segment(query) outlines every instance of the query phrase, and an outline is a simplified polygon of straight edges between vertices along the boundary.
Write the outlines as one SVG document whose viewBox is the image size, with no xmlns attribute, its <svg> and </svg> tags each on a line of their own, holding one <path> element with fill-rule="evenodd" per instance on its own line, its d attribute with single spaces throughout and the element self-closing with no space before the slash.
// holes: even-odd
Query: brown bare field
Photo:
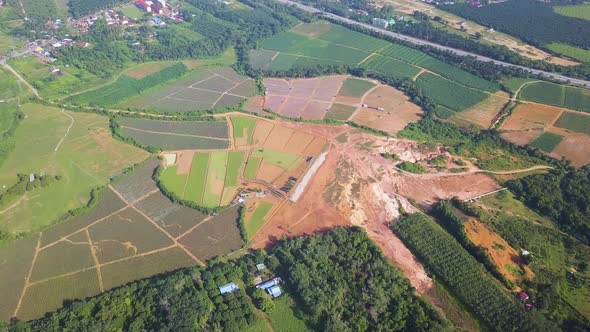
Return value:
<svg viewBox="0 0 590 332">
<path fill-rule="evenodd" d="M 294 130 L 283 126 L 274 126 L 273 130 L 270 133 L 264 144 L 264 149 L 279 151 L 283 151 L 285 146 L 294 132 Z"/>
<path fill-rule="evenodd" d="M 177 170 L 177 174 L 190 174 L 190 171 L 194 155 L 194 151 L 183 151 L 182 153 L 178 153 L 177 156 L 177 160 L 176 162 L 178 166 Z"/>
<path fill-rule="evenodd" d="M 531 129 L 524 131 L 516 131 L 504 132 L 499 135 L 503 138 L 508 141 L 518 145 L 527 145 L 533 141 L 543 133 L 543 129 Z"/>
<path fill-rule="evenodd" d="M 135 79 L 142 79 L 163 69 L 166 66 L 162 63 L 147 63 L 133 68 L 127 71 L 126 74 L 128 76 Z"/>
<path fill-rule="evenodd" d="M 560 128 L 552 127 L 547 131 L 558 134 L 563 136 L 564 138 L 556 148 L 551 152 L 550 156 L 560 160 L 563 157 L 568 160 L 576 167 L 581 167 L 589 163 L 590 163 L 590 154 L 588 151 L 587 147 L 590 147 L 590 136 L 586 135 L 587 134 L 571 132 Z"/>
<path fill-rule="evenodd" d="M 499 113 L 508 102 L 509 95 L 506 92 L 500 91 L 489 97 L 480 103 L 464 111 L 456 113 L 452 118 L 453 120 L 457 119 L 460 120 L 458 124 L 460 125 L 460 121 L 466 121 L 470 123 L 486 129 L 491 127 L 493 121 Z"/>
<path fill-rule="evenodd" d="M 544 129 L 548 126 L 552 125 L 559 117 L 564 109 L 546 105 L 526 103 L 519 106 L 515 109 L 513 113 L 502 125 L 500 129 L 503 131 L 523 131 L 533 129 Z"/>
<path fill-rule="evenodd" d="M 256 179 L 262 180 L 268 183 L 273 183 L 275 179 L 277 179 L 284 171 L 285 173 L 285 169 L 276 165 L 263 161 L 258 169 L 257 175 Z"/>
<path fill-rule="evenodd" d="M 356 111 L 350 120 L 369 127 L 387 132 L 394 135 L 408 124 L 419 120 L 422 113 L 421 109 L 410 101 L 404 94 L 390 86 L 379 86 L 368 93 L 363 99 L 363 103 L 375 108 L 379 107 L 384 108 L 384 112 L 370 108 L 361 108 Z"/>
<path fill-rule="evenodd" d="M 521 277 L 513 275 L 506 267 L 508 265 L 517 266 L 521 268 L 525 274 L 525 278 L 530 279 L 535 276 L 529 268 L 524 265 L 519 253 L 502 238 L 481 222 L 473 218 L 469 218 L 464 227 L 470 241 L 477 246 L 482 246 L 486 248 L 487 252 L 490 256 L 502 274 L 509 280 L 516 283 L 516 281 Z"/>
<path fill-rule="evenodd" d="M 314 136 L 300 131 L 296 131 L 290 138 L 285 147 L 284 152 L 301 155 L 307 147 L 313 140 Z"/>
<path fill-rule="evenodd" d="M 272 122 L 262 120 L 258 120 L 257 123 L 256 128 L 255 128 L 252 140 L 252 145 L 256 146 L 264 144 L 270 133 L 273 129 L 274 125 Z"/>
<path fill-rule="evenodd" d="M 307 146 L 303 153 L 303 155 L 310 156 L 316 156 L 323 150 L 327 143 L 325 139 L 320 137 L 315 137 L 313 141 Z"/>
<path fill-rule="evenodd" d="M 332 105 L 331 103 L 327 102 L 313 101 L 309 101 L 303 110 L 300 116 L 305 119 L 315 119 L 319 120 L 323 119 L 325 115 Z"/>
<path fill-rule="evenodd" d="M 258 114 L 258 115 L 265 116 L 270 115 L 270 113 L 266 112 L 264 109 L 264 101 L 265 101 L 263 96 L 256 96 L 247 100 L 243 107 L 242 107 L 245 111 Z"/>
</svg>

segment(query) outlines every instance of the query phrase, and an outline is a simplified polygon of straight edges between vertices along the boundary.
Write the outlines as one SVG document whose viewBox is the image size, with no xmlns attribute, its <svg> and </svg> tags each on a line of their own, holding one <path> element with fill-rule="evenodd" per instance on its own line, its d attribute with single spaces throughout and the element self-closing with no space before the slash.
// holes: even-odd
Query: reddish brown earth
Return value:
<svg viewBox="0 0 590 332">
<path fill-rule="evenodd" d="M 400 268 L 421 294 L 431 290 L 432 282 L 419 262 L 389 228 L 388 224 L 399 217 L 402 211 L 417 212 L 416 208 L 409 203 L 406 197 L 410 197 L 416 200 L 418 204 L 428 206 L 438 199 L 451 197 L 456 195 L 465 198 L 490 191 L 499 187 L 494 181 L 482 174 L 440 174 L 436 173 L 416 175 L 398 171 L 394 166 L 393 162 L 380 156 L 382 152 L 396 153 L 403 160 L 419 160 L 432 156 L 425 156 L 419 149 L 415 142 L 375 136 L 344 126 L 315 125 L 282 121 L 275 121 L 280 125 L 311 134 L 328 142 L 330 146 L 326 160 L 309 183 L 308 187 L 297 203 L 287 202 L 282 204 L 253 238 L 252 245 L 256 248 L 272 245 L 284 235 L 294 236 L 328 230 L 340 226 L 355 225 L 364 228 L 387 257 Z M 441 153 L 442 149 L 438 149 L 431 154 Z M 342 143 L 344 135 L 347 142 Z"/>
</svg>

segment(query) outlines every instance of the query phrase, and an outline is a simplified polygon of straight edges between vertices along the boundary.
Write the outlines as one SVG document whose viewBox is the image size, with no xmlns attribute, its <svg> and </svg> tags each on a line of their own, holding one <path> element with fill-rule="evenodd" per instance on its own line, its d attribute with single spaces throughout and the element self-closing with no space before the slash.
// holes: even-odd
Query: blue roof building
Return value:
<svg viewBox="0 0 590 332">
<path fill-rule="evenodd" d="M 239 288 L 234 282 L 230 282 L 230 283 L 224 285 L 218 288 L 221 294 L 232 293 L 238 290 L 239 290 Z"/>
<path fill-rule="evenodd" d="M 276 285 L 275 285 L 271 287 L 266 289 L 267 293 L 274 298 L 275 298 L 281 295 L 282 293 L 280 287 Z"/>
<path fill-rule="evenodd" d="M 277 285 L 282 281 L 280 277 L 277 277 L 260 284 L 256 286 L 256 288 L 264 290 L 266 290 L 271 287 Z"/>
</svg>

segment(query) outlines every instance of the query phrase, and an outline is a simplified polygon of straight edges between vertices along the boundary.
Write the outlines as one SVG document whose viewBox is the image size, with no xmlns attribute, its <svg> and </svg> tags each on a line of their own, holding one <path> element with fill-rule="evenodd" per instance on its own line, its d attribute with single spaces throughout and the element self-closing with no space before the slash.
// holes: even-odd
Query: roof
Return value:
<svg viewBox="0 0 590 332">
<path fill-rule="evenodd" d="M 258 271 L 261 271 L 266 269 L 266 265 L 263 263 L 258 263 L 260 264 L 256 264 L 256 267 Z"/>
<path fill-rule="evenodd" d="M 279 277 L 277 277 L 260 284 L 255 287 L 259 289 L 265 290 L 281 283 L 282 281 L 283 280 Z"/>
<path fill-rule="evenodd" d="M 271 287 L 266 290 L 268 294 L 272 296 L 273 297 L 277 297 L 281 295 L 282 293 L 280 287 L 275 285 Z"/>
<path fill-rule="evenodd" d="M 239 288 L 234 282 L 231 282 L 229 283 L 219 287 L 220 293 L 222 294 L 231 293 L 236 291 L 240 289 Z"/>
</svg>

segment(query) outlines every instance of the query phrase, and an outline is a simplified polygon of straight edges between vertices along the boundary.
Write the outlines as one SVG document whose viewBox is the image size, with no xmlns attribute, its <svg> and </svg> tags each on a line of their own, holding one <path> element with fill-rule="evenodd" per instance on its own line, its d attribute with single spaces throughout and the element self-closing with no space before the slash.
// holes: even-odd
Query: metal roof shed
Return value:
<svg viewBox="0 0 590 332">
<path fill-rule="evenodd" d="M 281 295 L 282 293 L 280 287 L 275 285 L 267 289 L 266 290 L 268 294 L 275 298 Z"/>
<path fill-rule="evenodd" d="M 221 294 L 232 293 L 238 290 L 239 290 L 239 288 L 234 282 L 230 282 L 230 283 L 224 285 L 218 288 Z"/>
</svg>

